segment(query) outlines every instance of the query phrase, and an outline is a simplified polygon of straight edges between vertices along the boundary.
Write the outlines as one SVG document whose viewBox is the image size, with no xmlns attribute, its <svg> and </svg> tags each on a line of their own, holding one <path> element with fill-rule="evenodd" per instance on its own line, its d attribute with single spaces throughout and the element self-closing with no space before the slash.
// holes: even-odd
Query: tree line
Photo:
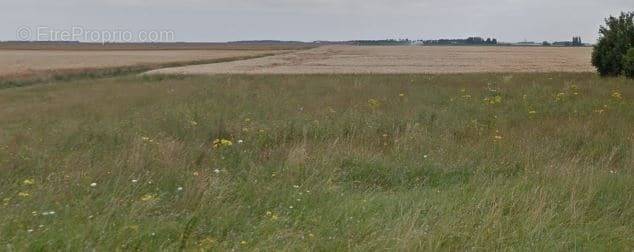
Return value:
<svg viewBox="0 0 634 252">
<path fill-rule="evenodd" d="M 487 38 L 485 39 L 481 37 L 470 37 L 466 39 L 449 39 L 429 40 L 425 40 L 419 41 L 422 43 L 420 44 L 429 45 L 497 45 L 498 43 L 497 39 L 495 38 Z"/>
</svg>

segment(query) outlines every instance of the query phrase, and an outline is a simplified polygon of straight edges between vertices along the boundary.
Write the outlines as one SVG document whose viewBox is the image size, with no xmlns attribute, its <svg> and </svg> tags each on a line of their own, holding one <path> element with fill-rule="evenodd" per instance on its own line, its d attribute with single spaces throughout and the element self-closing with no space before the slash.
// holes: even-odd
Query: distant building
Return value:
<svg viewBox="0 0 634 252">
<path fill-rule="evenodd" d="M 569 47 L 574 46 L 585 46 L 585 45 L 582 41 L 581 37 L 576 37 L 576 36 L 572 38 L 572 41 L 561 41 L 553 42 L 553 45 L 556 46 L 565 46 Z"/>
</svg>

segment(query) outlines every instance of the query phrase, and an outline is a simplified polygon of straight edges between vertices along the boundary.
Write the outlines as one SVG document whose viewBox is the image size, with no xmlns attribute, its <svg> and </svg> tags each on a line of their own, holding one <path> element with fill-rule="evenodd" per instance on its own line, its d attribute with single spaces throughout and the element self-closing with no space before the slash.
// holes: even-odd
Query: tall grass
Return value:
<svg viewBox="0 0 634 252">
<path fill-rule="evenodd" d="M 600 79 L 592 74 L 544 74 L 369 75 L 224 76 L 202 77 L 122 77 L 98 80 L 81 80 L 0 91 L 0 244 L 3 250 L 208 250 L 418 250 L 632 250 L 634 246 L 634 175 L 634 82 L 621 79 Z"/>
</svg>

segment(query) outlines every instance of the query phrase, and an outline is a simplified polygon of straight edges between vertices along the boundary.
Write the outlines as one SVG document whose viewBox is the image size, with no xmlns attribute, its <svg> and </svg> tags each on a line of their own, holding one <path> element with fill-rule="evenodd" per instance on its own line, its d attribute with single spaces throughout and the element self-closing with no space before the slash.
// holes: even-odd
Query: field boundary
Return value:
<svg viewBox="0 0 634 252">
<path fill-rule="evenodd" d="M 0 90 L 4 89 L 24 87 L 52 81 L 68 81 L 80 79 L 92 79 L 113 77 L 130 74 L 138 74 L 149 71 L 164 68 L 178 67 L 209 64 L 219 63 L 252 59 L 272 56 L 290 53 L 291 52 L 285 52 L 281 53 L 271 53 L 249 56 L 229 57 L 225 58 L 204 60 L 182 61 L 163 63 L 142 64 L 123 66 L 99 68 L 88 68 L 61 70 L 42 71 L 34 75 L 22 76 L 11 75 L 0 77 Z"/>
</svg>

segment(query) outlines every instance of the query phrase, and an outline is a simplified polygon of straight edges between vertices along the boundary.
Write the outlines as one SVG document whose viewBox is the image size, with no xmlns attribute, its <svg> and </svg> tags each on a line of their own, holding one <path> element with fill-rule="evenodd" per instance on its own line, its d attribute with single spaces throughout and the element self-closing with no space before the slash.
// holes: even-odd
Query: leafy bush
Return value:
<svg viewBox="0 0 634 252">
<path fill-rule="evenodd" d="M 630 48 L 634 47 L 634 12 L 630 12 L 628 13 L 622 13 L 618 18 L 614 17 L 610 17 L 604 21 L 606 21 L 606 26 L 601 26 L 599 33 L 600 33 L 600 38 L 598 44 L 594 46 L 594 50 L 592 56 L 592 63 L 597 69 L 601 76 L 616 76 L 622 74 L 624 71 L 623 65 L 624 61 L 623 58 Z"/>
<path fill-rule="evenodd" d="M 634 78 L 634 48 L 630 48 L 625 56 L 624 55 L 623 62 L 623 72 L 626 77 L 630 78 Z"/>
</svg>

